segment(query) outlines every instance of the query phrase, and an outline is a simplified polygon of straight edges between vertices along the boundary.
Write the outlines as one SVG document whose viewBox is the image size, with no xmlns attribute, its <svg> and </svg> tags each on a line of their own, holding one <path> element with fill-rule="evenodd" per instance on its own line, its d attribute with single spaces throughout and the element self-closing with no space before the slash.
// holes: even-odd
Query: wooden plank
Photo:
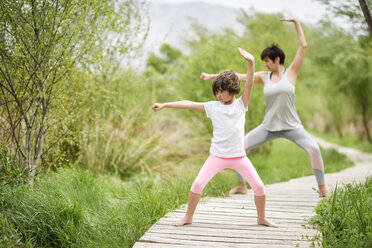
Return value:
<svg viewBox="0 0 372 248">
<path fill-rule="evenodd" d="M 211 247 L 211 245 L 207 245 L 203 243 L 198 243 L 194 245 L 196 246 L 189 245 L 183 244 L 185 245 L 177 244 L 171 244 L 165 243 L 143 242 L 141 241 L 136 243 L 133 247 L 136 248 L 149 248 L 147 247 L 155 248 L 167 248 L 172 247 L 178 248 L 178 247 L 182 248 L 201 247 Z M 236 244 L 234 245 L 224 244 L 222 245 L 213 245 L 213 247 L 225 247 L 244 248 L 268 248 L 267 244 Z M 284 245 L 272 244 L 271 243 L 270 248 L 288 248 L 288 244 Z M 296 247 L 304 247 L 308 248 L 310 246 L 299 245 Z"/>
<path fill-rule="evenodd" d="M 257 217 L 256 213 L 251 215 L 252 216 L 244 215 L 236 216 L 232 216 L 216 215 L 215 213 L 205 214 L 199 212 L 195 212 L 193 220 L 193 222 L 206 221 L 207 221 L 215 223 L 244 223 L 248 222 L 252 223 L 256 223 Z M 280 217 L 280 216 L 276 217 L 270 216 L 270 219 L 275 222 L 280 221 L 280 223 L 295 223 L 300 224 L 305 223 L 305 218 L 303 219 L 293 219 L 287 218 L 284 216 Z M 181 212 L 177 215 L 175 215 L 171 217 L 168 217 L 172 219 L 172 220 L 176 221 L 182 218 L 185 215 Z"/>
<path fill-rule="evenodd" d="M 271 229 L 267 227 L 259 225 L 255 222 L 245 222 L 247 223 L 241 222 L 240 223 L 226 222 L 227 221 L 222 222 L 207 220 L 199 220 L 193 222 L 192 226 L 197 227 L 201 227 L 215 229 L 213 228 L 224 229 L 227 231 L 235 232 L 237 230 L 248 231 L 247 233 L 253 230 L 256 230 L 265 232 L 283 232 L 281 233 L 291 232 L 299 234 L 305 233 L 312 232 L 313 229 L 304 229 L 302 226 L 307 224 L 304 223 L 302 224 L 296 223 L 288 223 L 278 222 L 281 228 L 277 229 Z M 168 220 L 162 220 L 155 225 L 164 225 L 169 227 L 173 227 L 172 225 L 176 221 Z"/>
<path fill-rule="evenodd" d="M 209 216 L 212 218 L 228 219 L 235 220 L 233 219 L 250 218 L 257 218 L 257 215 L 256 211 L 241 211 L 235 212 L 231 211 L 227 212 L 225 211 L 221 211 L 221 209 L 213 209 L 209 208 L 205 209 L 200 208 L 195 211 L 195 216 Z M 292 220 L 297 222 L 298 221 L 302 222 L 304 219 L 312 216 L 314 215 L 308 215 L 304 216 L 294 215 L 289 214 L 283 215 L 282 213 L 268 212 L 270 213 L 266 213 L 267 218 L 277 219 L 281 219 Z M 179 217 L 181 217 L 184 215 L 185 211 L 181 211 L 177 210 L 173 213 L 179 213 L 183 214 Z"/>
<path fill-rule="evenodd" d="M 188 235 L 172 234 L 156 233 L 156 235 L 152 235 L 151 233 L 146 233 L 143 237 L 143 242 L 150 240 L 158 242 L 166 242 L 178 244 L 195 244 L 195 241 L 207 242 L 211 245 L 216 246 L 214 245 L 229 244 L 263 244 L 272 245 L 270 244 L 293 245 L 303 243 L 307 243 L 307 241 L 299 240 L 288 240 L 272 239 L 268 236 L 266 239 L 260 238 L 262 239 L 242 237 L 238 239 L 234 238 L 225 237 L 209 236 L 197 235 L 199 234 Z"/>
<path fill-rule="evenodd" d="M 257 243 L 256 241 L 254 242 L 250 240 L 249 241 L 245 241 L 246 238 L 250 236 L 246 235 L 228 235 L 227 232 L 223 233 L 218 233 L 211 231 L 213 230 L 209 228 L 210 232 L 205 232 L 198 236 L 205 236 L 209 238 L 214 238 L 214 240 L 218 240 L 220 239 L 233 241 L 231 240 L 242 240 L 242 242 L 248 242 Z M 274 235 L 270 235 L 270 237 L 268 233 L 265 234 L 261 233 L 256 233 L 250 238 L 255 240 L 257 239 L 262 240 L 262 243 L 267 243 L 267 239 L 271 240 L 269 241 L 276 240 L 280 240 L 281 243 L 289 242 L 294 241 L 298 241 L 299 236 L 293 235 L 295 236 Z M 159 236 L 161 234 L 172 236 L 176 234 L 178 235 L 182 235 L 195 236 L 195 232 L 177 232 L 172 233 L 161 230 L 162 231 L 156 231 L 148 232 L 149 235 Z M 304 234 L 301 238 L 303 237 L 302 241 L 307 241 L 305 236 Z M 309 233 L 309 237 L 313 235 L 313 233 Z"/>
<path fill-rule="evenodd" d="M 212 211 L 211 216 L 223 216 L 230 217 L 228 216 L 237 217 L 252 217 L 256 218 L 257 216 L 255 209 L 244 209 L 243 211 L 239 211 L 239 209 L 231 209 L 231 211 L 220 208 L 215 208 L 202 206 L 196 210 L 195 214 L 204 215 L 208 215 Z M 290 213 L 283 211 L 284 212 L 279 211 L 266 211 L 266 216 L 270 218 L 285 218 L 297 220 L 302 220 L 310 218 L 315 215 L 315 212 Z M 182 209 L 183 210 L 177 210 L 171 213 L 169 213 L 164 217 L 182 217 L 187 211 Z"/>
<path fill-rule="evenodd" d="M 293 201 L 293 203 L 281 202 L 273 202 L 267 201 L 266 203 L 267 209 L 271 209 L 269 208 L 276 209 L 282 209 L 285 207 L 289 210 L 294 210 L 298 209 L 298 211 L 308 211 L 314 208 L 318 203 L 318 201 L 312 203 L 306 204 L 300 203 L 299 202 L 297 206 Z M 209 203 L 204 204 L 200 204 L 200 205 L 204 205 L 210 207 L 222 207 L 225 209 L 250 209 L 255 208 L 255 204 L 253 203 L 248 204 L 246 203 L 242 203 L 234 202 L 236 203 L 228 202 L 223 202 L 225 201 L 218 202 L 214 201 Z M 186 209 L 186 206 L 182 206 L 181 210 L 182 209 Z"/>
<path fill-rule="evenodd" d="M 204 212 L 208 211 L 212 211 L 218 214 L 231 215 L 238 215 L 236 216 L 247 215 L 256 214 L 256 209 L 250 208 L 232 208 L 221 206 L 214 206 L 216 205 L 210 206 L 202 205 L 197 207 L 196 211 L 201 213 Z M 266 216 L 271 217 L 269 216 L 277 217 L 285 215 L 286 216 L 290 218 L 301 219 L 311 217 L 315 215 L 315 213 L 303 212 L 298 213 L 279 211 L 274 211 L 266 210 Z M 180 210 L 176 210 L 180 212 L 184 212 L 186 211 Z"/>
<path fill-rule="evenodd" d="M 282 194 L 281 198 L 277 198 L 267 197 L 266 200 L 267 202 L 276 204 L 277 203 L 285 202 L 294 203 L 301 203 L 310 204 L 314 205 L 314 201 L 319 201 L 318 197 L 314 198 L 307 197 L 306 199 L 301 199 L 300 197 L 296 198 L 292 198 L 284 199 L 285 194 Z M 235 204 L 233 203 L 239 204 L 250 205 L 254 205 L 254 203 L 253 198 L 249 198 L 245 199 L 237 200 L 226 198 L 219 198 L 214 200 L 208 201 L 208 203 L 212 203 L 214 202 L 218 203 Z"/>
<path fill-rule="evenodd" d="M 285 232 L 297 233 L 301 233 L 305 232 L 306 233 L 310 230 L 315 230 L 313 229 L 302 229 L 304 228 L 299 229 L 300 225 L 283 225 L 279 228 L 271 228 L 259 225 L 255 223 L 213 223 L 205 222 L 199 221 L 201 222 L 195 222 L 191 225 L 187 225 L 183 228 L 195 227 L 196 228 L 212 228 L 224 229 L 227 231 L 233 229 L 233 231 L 238 230 L 244 231 L 248 233 L 251 231 L 260 231 L 267 232 L 268 230 L 271 232 L 279 232 L 287 233 Z M 167 219 L 160 219 L 153 227 L 161 226 L 162 225 L 173 228 L 172 223 L 173 225 L 174 221 Z"/>
<path fill-rule="evenodd" d="M 239 237 L 250 236 L 257 238 L 264 238 L 271 237 L 269 238 L 288 240 L 288 239 L 292 240 L 296 240 L 299 234 L 295 233 L 295 228 L 293 228 L 291 232 L 276 231 L 279 229 L 270 228 L 262 229 L 251 229 L 248 235 L 247 230 L 243 230 L 237 229 L 232 232 L 227 232 L 228 229 L 220 228 L 203 227 L 190 225 L 180 228 L 175 227 L 170 225 L 156 225 L 155 227 L 150 229 L 147 233 L 156 233 L 179 234 L 191 235 L 194 233 L 198 233 L 201 235 L 223 236 L 239 238 Z M 313 229 L 308 229 L 300 233 L 304 236 L 309 235 L 313 235 L 318 232 Z"/>
<path fill-rule="evenodd" d="M 268 204 L 278 206 L 299 207 L 297 208 L 304 207 L 308 207 L 312 208 L 317 205 L 317 202 L 313 201 L 312 203 L 311 201 L 305 202 L 297 202 L 291 201 L 293 202 L 282 200 L 284 201 L 271 202 L 273 201 L 267 201 L 267 206 Z M 233 203 L 242 205 L 243 206 L 247 206 L 254 205 L 254 203 L 253 202 L 249 203 L 244 201 L 236 202 L 238 201 L 234 202 Z M 221 200 L 219 203 L 223 204 L 225 200 Z M 226 203 L 227 204 L 228 204 L 227 200 Z M 232 202 L 230 202 L 231 205 Z"/>
<path fill-rule="evenodd" d="M 297 214 L 312 214 L 313 212 L 313 208 L 286 208 L 282 206 L 276 206 L 273 204 L 269 204 L 273 206 L 267 206 L 266 208 L 266 212 L 268 213 L 275 212 L 279 212 L 285 214 L 292 214 L 290 213 Z M 254 205 L 249 205 L 249 206 L 234 204 L 235 205 L 230 204 L 216 203 L 211 203 L 211 205 L 207 204 L 201 204 L 197 206 L 197 210 L 203 206 L 204 207 L 209 207 L 209 206 L 217 208 L 226 209 L 242 209 L 256 211 L 256 209 Z M 178 210 L 187 210 L 184 208 L 180 209 Z"/>
</svg>

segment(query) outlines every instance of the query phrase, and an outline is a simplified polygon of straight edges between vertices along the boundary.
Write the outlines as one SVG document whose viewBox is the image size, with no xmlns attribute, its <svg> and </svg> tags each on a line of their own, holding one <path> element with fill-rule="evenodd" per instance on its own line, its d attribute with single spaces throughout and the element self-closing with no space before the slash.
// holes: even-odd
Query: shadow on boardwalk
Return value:
<svg viewBox="0 0 372 248">
<path fill-rule="evenodd" d="M 313 247 L 311 239 L 317 231 L 313 229 L 305 228 L 308 219 L 315 214 L 313 210 L 317 203 L 321 200 L 313 188 L 317 187 L 314 176 L 310 176 L 289 180 L 291 181 L 266 185 L 267 203 L 266 212 L 268 218 L 281 226 L 277 229 L 256 225 L 256 210 L 254 204 L 253 195 L 251 191 L 246 195 L 235 195 L 224 198 L 203 198 L 197 207 L 194 217 L 193 224 L 177 228 L 170 225 L 184 216 L 186 205 L 162 218 L 147 231 L 134 246 L 135 248 L 144 247 L 256 247 Z M 335 186 L 354 182 L 364 182 L 367 177 L 372 175 L 372 154 L 367 154 L 351 148 L 342 147 L 317 139 L 318 144 L 324 148 L 332 148 L 345 155 L 354 162 L 354 166 L 339 172 L 325 175 L 328 188 L 332 190 Z"/>
</svg>

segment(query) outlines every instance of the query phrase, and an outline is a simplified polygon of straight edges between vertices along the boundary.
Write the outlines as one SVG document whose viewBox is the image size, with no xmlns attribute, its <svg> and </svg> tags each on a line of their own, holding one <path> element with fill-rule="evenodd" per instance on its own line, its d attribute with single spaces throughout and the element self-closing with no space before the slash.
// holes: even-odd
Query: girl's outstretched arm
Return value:
<svg viewBox="0 0 372 248">
<path fill-rule="evenodd" d="M 244 50 L 240 48 L 238 48 L 239 51 L 241 55 L 244 59 L 248 61 L 248 71 L 246 75 L 246 81 L 243 92 L 242 97 L 243 102 L 245 107 L 247 107 L 251 97 L 252 92 L 252 88 L 254 79 L 254 58 L 251 54 Z"/>
<path fill-rule="evenodd" d="M 293 22 L 295 26 L 299 43 L 299 47 L 297 51 L 296 55 L 293 61 L 290 65 L 288 69 L 290 78 L 289 79 L 295 84 L 297 76 L 301 68 L 304 59 L 307 46 L 307 45 L 304 33 L 302 27 L 300 23 L 297 19 L 293 18 L 284 18 L 280 21 L 287 22 Z"/>
<path fill-rule="evenodd" d="M 164 108 L 168 108 L 185 109 L 191 109 L 199 111 L 205 111 L 203 103 L 189 101 L 187 100 L 183 100 L 181 101 L 174 102 L 160 103 L 155 103 L 152 107 L 152 108 L 155 112 L 160 110 Z"/>
</svg>

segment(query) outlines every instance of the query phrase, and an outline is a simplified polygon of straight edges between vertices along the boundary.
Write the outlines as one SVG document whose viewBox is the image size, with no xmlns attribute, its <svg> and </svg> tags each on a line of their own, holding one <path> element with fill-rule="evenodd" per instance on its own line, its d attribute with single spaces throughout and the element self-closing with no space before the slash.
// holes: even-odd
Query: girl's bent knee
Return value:
<svg viewBox="0 0 372 248">
<path fill-rule="evenodd" d="M 201 194 L 202 191 L 204 187 L 199 182 L 195 181 L 194 182 L 190 190 L 191 192 L 197 194 Z"/>
<path fill-rule="evenodd" d="M 256 185 L 254 188 L 252 187 L 255 196 L 264 196 L 265 194 L 265 188 L 263 183 L 259 183 L 261 184 Z"/>
</svg>

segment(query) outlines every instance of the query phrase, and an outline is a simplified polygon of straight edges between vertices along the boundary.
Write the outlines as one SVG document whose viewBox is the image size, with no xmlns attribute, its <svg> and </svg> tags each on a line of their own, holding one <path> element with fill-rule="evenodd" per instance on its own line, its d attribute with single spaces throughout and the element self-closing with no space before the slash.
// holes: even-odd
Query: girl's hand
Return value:
<svg viewBox="0 0 372 248">
<path fill-rule="evenodd" d="M 160 110 L 164 108 L 164 104 L 159 103 L 155 103 L 152 107 L 153 111 L 155 111 L 155 112 Z"/>
<path fill-rule="evenodd" d="M 242 48 L 238 48 L 239 51 L 242 57 L 246 60 L 250 62 L 254 62 L 254 58 L 253 55 L 252 55 L 243 49 Z"/>
<path fill-rule="evenodd" d="M 298 20 L 295 18 L 283 18 L 281 19 L 280 20 L 280 21 L 285 22 L 295 22 Z"/>
<path fill-rule="evenodd" d="M 200 79 L 204 80 L 202 81 L 206 81 L 214 78 L 213 77 L 211 74 L 210 74 L 203 72 L 202 72 L 200 76 Z"/>
</svg>

